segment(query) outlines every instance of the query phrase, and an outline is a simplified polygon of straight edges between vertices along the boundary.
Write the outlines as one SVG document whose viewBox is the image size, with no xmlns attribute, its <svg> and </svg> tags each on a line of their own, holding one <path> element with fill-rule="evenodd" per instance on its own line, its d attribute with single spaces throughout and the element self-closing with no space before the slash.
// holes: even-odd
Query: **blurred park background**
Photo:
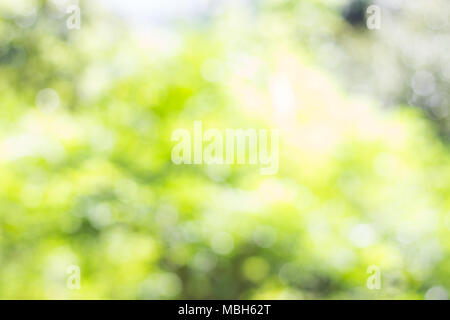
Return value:
<svg viewBox="0 0 450 320">
<path fill-rule="evenodd" d="M 450 83 L 450 2 L 443 0 L 386 1 L 302 0 L 214 0 L 140 1 L 0 0 L 0 299 L 447 299 L 450 287 Z M 194 120 L 201 120 L 207 128 L 279 128 L 281 137 L 279 174 L 262 177 L 257 166 L 175 166 L 171 160 L 171 133 L 178 128 L 191 129 Z M 373 3 L 381 8 L 381 29 L 369 30 L 366 25 L 366 8 Z M 80 266 L 81 288 L 73 290 L 67 287 L 68 266 Z M 372 291 L 367 285 L 369 266 L 377 266 L 381 272 L 381 287 Z M 80 6 L 81 28 L 68 29 L 70 5 Z"/>
</svg>

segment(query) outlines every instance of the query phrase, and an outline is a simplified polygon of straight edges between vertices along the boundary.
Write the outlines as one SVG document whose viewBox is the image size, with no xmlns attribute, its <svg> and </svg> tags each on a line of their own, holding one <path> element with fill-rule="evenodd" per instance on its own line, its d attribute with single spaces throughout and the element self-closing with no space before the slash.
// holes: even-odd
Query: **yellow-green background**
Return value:
<svg viewBox="0 0 450 320">
<path fill-rule="evenodd" d="M 379 32 L 348 24 L 340 10 L 346 1 L 261 1 L 255 10 L 232 5 L 210 17 L 176 23 L 169 31 L 151 27 L 138 32 L 91 1 L 81 2 L 82 28 L 70 30 L 65 26 L 68 15 L 51 1 L 0 1 L 0 299 L 60 299 L 408 299 L 445 298 L 450 285 L 450 159 L 445 118 L 437 119 L 408 101 L 410 79 L 406 76 L 417 68 L 409 63 L 398 64 L 401 59 L 387 38 L 396 27 L 421 33 L 425 41 L 440 32 L 448 36 L 448 29 L 434 32 L 415 19 L 412 23 L 404 15 L 384 21 Z M 260 176 L 259 166 L 176 166 L 171 162 L 172 132 L 178 128 L 192 129 L 193 121 L 202 119 L 204 128 L 276 128 L 280 130 L 280 169 L 275 176 Z M 36 96 L 48 87 L 59 95 L 59 105 L 54 111 L 38 105 Z M 367 289 L 368 267 L 374 265 L 381 269 L 381 290 Z M 81 271 L 81 290 L 69 290 L 67 268 L 77 264 Z M 448 95 L 448 79 L 440 77 L 441 95 Z M 419 1 L 435 15 L 442 11 L 439 6 Z M 435 61 L 437 74 L 447 66 L 445 58 Z M 353 90 L 351 79 L 369 89 Z M 375 70 L 384 67 L 381 80 Z M 281 98 L 273 91 L 283 87 Z M 440 53 L 445 54 L 445 36 Z"/>
</svg>

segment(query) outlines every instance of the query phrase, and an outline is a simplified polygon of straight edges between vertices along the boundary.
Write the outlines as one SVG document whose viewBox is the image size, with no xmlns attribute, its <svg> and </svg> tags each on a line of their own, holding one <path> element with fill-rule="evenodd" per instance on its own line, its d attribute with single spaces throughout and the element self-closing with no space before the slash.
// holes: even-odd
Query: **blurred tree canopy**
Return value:
<svg viewBox="0 0 450 320">
<path fill-rule="evenodd" d="M 284 14 L 292 18 L 292 23 L 288 24 L 298 41 L 309 48 L 317 58 L 317 63 L 340 76 L 346 89 L 352 93 L 370 95 L 386 108 L 394 108 L 399 106 L 420 107 L 434 124 L 440 136 L 447 142 L 450 132 L 450 57 L 448 53 L 450 49 L 450 2 L 443 0 L 431 1 L 383 0 L 316 1 L 301 1 L 293 0 L 287 2 L 292 5 Z M 371 5 L 377 5 L 380 9 L 380 30 L 369 30 L 366 26 L 367 8 Z M 326 7 L 333 7 L 345 19 L 326 19 L 322 9 L 326 2 Z"/>
<path fill-rule="evenodd" d="M 346 22 L 340 1 L 277 1 L 254 2 L 252 11 L 230 6 L 199 24 L 184 24 L 169 34 L 154 29 L 139 37 L 120 22 L 90 2 L 81 2 L 82 22 L 80 30 L 66 28 L 66 1 L 20 1 L 0 4 L 0 89 L 2 100 L 0 124 L 0 298 L 115 299 L 281 299 L 444 298 L 450 285 L 450 172 L 448 147 L 438 137 L 425 113 L 416 108 L 381 109 L 381 103 L 346 88 L 349 83 L 330 73 L 331 66 L 343 72 L 365 72 L 367 50 L 377 50 Z M 171 160 L 171 133 L 178 128 L 192 129 L 193 120 L 200 120 L 209 128 L 278 128 L 281 134 L 280 171 L 276 176 L 261 176 L 256 166 L 175 166 Z M 368 266 L 378 266 L 383 274 L 381 290 L 367 289 Z M 67 289 L 67 266 L 78 265 L 81 271 L 81 289 Z M 392 93 L 387 86 L 382 96 L 400 106 L 406 104 L 400 89 Z M 338 41 L 328 41 L 332 35 L 352 43 L 347 48 Z M 362 59 L 358 65 L 350 54 Z M 347 52 L 357 47 L 364 51 Z"/>
</svg>

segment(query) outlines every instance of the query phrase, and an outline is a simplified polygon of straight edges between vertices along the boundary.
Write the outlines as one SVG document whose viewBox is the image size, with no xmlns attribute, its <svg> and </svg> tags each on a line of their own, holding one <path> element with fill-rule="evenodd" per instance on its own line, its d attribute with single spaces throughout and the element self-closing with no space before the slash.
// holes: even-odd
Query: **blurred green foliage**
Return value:
<svg viewBox="0 0 450 320">
<path fill-rule="evenodd" d="M 329 299 L 408 298 L 442 297 L 450 286 L 450 172 L 448 148 L 438 139 L 427 119 L 416 109 L 403 108 L 386 111 L 369 99 L 344 93 L 335 79 L 320 68 L 313 50 L 293 34 L 292 7 L 273 0 L 257 19 L 232 8 L 205 26 L 184 26 L 183 31 L 169 35 L 150 32 L 148 38 L 136 37 L 113 18 L 86 2 L 82 3 L 83 18 L 81 30 L 67 30 L 65 23 L 67 15 L 43 0 L 24 7 L 2 4 L 0 26 L 0 89 L 2 100 L 0 124 L 0 299 L 24 298 L 81 299 L 214 299 L 260 298 Z M 175 166 L 171 160 L 171 133 L 178 128 L 191 129 L 193 121 L 200 119 L 209 128 L 280 128 L 280 172 L 274 176 L 261 176 L 256 166 Z M 336 28 L 345 25 L 337 11 L 321 1 L 298 1 L 305 11 L 318 13 L 314 18 Z M 383 282 L 380 290 L 369 290 L 366 285 L 368 266 L 380 266 Z M 71 265 L 81 266 L 81 290 L 68 290 L 66 269 Z M 280 98 L 274 91 L 281 87 L 287 93 Z M 321 31 L 305 29 L 312 37 Z M 284 104 L 296 106 L 284 110 Z"/>
</svg>

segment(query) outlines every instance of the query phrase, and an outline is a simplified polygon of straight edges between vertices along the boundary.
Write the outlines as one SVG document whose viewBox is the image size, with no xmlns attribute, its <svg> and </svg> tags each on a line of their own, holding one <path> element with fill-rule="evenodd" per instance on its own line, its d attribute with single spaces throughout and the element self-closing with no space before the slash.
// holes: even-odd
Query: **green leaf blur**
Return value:
<svg viewBox="0 0 450 320">
<path fill-rule="evenodd" d="M 194 24 L 185 23 L 171 35 L 149 31 L 145 37 L 139 37 L 118 20 L 91 2 L 82 2 L 82 27 L 78 30 L 66 29 L 67 14 L 55 6 L 56 1 L 0 1 L 0 277 L 0 299 L 423 299 L 431 288 L 450 289 L 450 157 L 448 148 L 437 134 L 434 125 L 419 108 L 403 107 L 384 109 L 376 99 L 350 92 L 336 75 L 322 67 L 314 50 L 304 38 L 327 34 L 325 30 L 303 28 L 301 39 L 297 39 L 295 12 L 306 6 L 323 27 L 344 32 L 348 28 L 333 5 L 312 1 L 267 1 L 258 18 L 238 9 L 229 9 L 216 18 Z M 171 133 L 178 128 L 192 129 L 193 121 L 201 119 L 207 128 L 279 128 L 281 136 L 279 173 L 275 176 L 261 176 L 257 166 L 174 165 L 171 160 Z M 382 289 L 367 289 L 368 266 L 379 266 L 382 273 Z M 78 265 L 81 271 L 81 289 L 67 289 L 67 266 Z M 286 100 L 273 92 L 279 85 L 292 93 Z M 293 102 L 295 108 L 282 109 Z"/>
</svg>

